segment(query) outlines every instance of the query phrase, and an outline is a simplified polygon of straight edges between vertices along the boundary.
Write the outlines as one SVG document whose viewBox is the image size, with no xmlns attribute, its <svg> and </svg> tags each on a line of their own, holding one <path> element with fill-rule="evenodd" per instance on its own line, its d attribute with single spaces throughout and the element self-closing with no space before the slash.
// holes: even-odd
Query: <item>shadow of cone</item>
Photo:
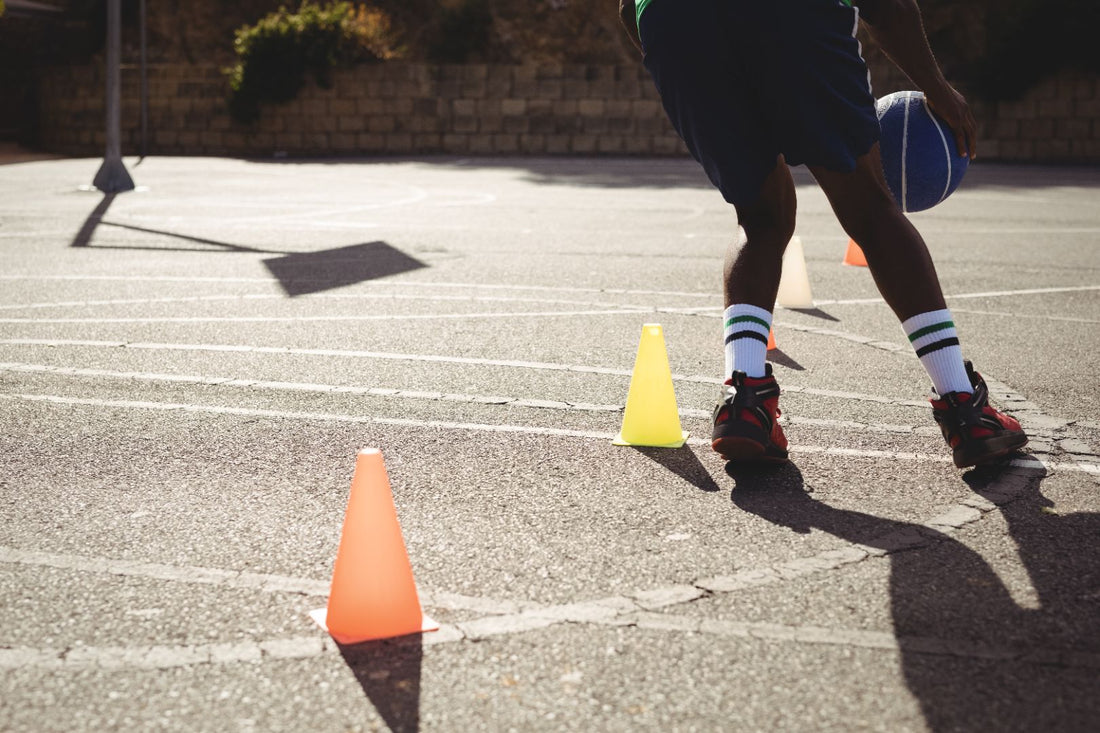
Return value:
<svg viewBox="0 0 1100 733">
<path fill-rule="evenodd" d="M 867 262 L 862 250 L 859 246 L 853 239 L 849 239 L 849 241 L 844 259 L 842 264 L 846 265 L 867 267 Z"/>
<path fill-rule="evenodd" d="M 647 324 L 642 327 L 642 334 L 631 379 L 621 432 L 612 442 L 616 445 L 677 448 L 683 446 L 688 436 L 681 428 L 673 385 L 661 325 Z"/>
<path fill-rule="evenodd" d="M 358 455 L 333 575 L 327 608 L 313 611 L 309 615 L 339 643 L 345 645 L 436 630 L 438 625 L 423 614 L 398 519 L 381 453 L 376 449 L 363 449 Z"/>
<path fill-rule="evenodd" d="M 796 236 L 791 239 L 783 256 L 782 265 L 782 273 L 775 304 L 788 308 L 813 308 L 814 304 L 802 245 L 800 237 Z"/>
</svg>

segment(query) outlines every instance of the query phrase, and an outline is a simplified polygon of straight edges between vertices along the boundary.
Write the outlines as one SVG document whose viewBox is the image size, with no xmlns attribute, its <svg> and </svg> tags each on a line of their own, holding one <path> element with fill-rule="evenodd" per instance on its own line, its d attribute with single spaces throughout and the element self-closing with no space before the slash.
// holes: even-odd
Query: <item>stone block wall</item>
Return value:
<svg viewBox="0 0 1100 733">
<path fill-rule="evenodd" d="M 233 121 L 227 112 L 227 80 L 218 68 L 180 65 L 152 66 L 149 71 L 149 155 L 321 156 L 434 154 L 485 155 L 535 154 L 540 155 L 686 155 L 686 150 L 666 119 L 653 86 L 641 65 L 439 65 L 388 63 L 337 71 L 328 90 L 309 84 L 293 102 L 264 106 L 258 123 L 246 125 Z M 1028 162 L 1100 163 L 1100 85 L 1093 76 L 1066 74 L 1046 81 L 1018 101 L 993 104 L 973 103 L 980 126 L 979 153 L 983 159 Z M 103 74 L 101 66 L 44 69 L 39 76 L 39 140 L 44 150 L 75 155 L 101 155 L 104 147 Z M 123 153 L 137 154 L 140 139 L 138 69 L 123 68 Z M 877 94 L 910 86 L 897 72 L 872 68 Z"/>
</svg>

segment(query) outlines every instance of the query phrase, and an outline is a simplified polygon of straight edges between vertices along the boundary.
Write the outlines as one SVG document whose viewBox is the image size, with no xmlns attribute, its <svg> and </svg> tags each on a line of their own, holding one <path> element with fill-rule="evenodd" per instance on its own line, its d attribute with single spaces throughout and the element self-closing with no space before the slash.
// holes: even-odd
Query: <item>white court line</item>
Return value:
<svg viewBox="0 0 1100 733">
<path fill-rule="evenodd" d="M 625 377 L 632 377 L 632 370 L 567 364 L 430 355 L 326 349 L 318 349 L 221 344 L 181 344 L 59 339 L 0 339 L 0 345 L 59 347 L 123 348 L 153 350 L 335 357 L 455 364 L 553 371 Z M 831 398 L 864 401 L 901 406 L 927 408 L 927 401 L 901 400 L 877 395 L 812 388 L 791 385 L 783 387 L 784 393 L 797 393 Z M 673 381 L 718 386 L 723 380 L 713 377 L 672 374 Z"/>
<path fill-rule="evenodd" d="M 534 435 L 548 437 L 587 439 L 610 442 L 617 434 L 612 432 L 589 431 L 510 424 L 490 424 L 307 412 L 179 403 L 81 398 L 42 394 L 0 394 L 0 400 L 34 402 L 58 405 L 193 413 L 310 421 L 384 425 L 445 430 Z M 947 456 L 909 452 L 853 449 L 828 446 L 798 445 L 790 451 L 795 454 L 818 454 L 860 458 L 941 463 L 951 463 Z M 1079 472 L 1100 475 L 1100 464 L 1046 462 L 1031 458 L 1022 458 L 1008 462 L 1013 467 Z M 690 438 L 688 444 L 698 446 L 710 446 L 710 439 Z"/>
<path fill-rule="evenodd" d="M 0 563 L 48 567 L 59 569 L 122 576 L 251 590 L 268 593 L 286 593 L 311 596 L 327 597 L 331 582 L 313 579 L 191 566 L 183 566 L 109 558 L 44 552 L 0 546 Z M 438 609 L 473 611 L 486 614 L 510 614 L 538 608 L 538 604 L 494 599 L 444 592 L 434 592 L 418 587 L 418 595 L 423 605 Z"/>
<path fill-rule="evenodd" d="M 390 314 L 311 316 L 216 316 L 174 317 L 96 318 L 0 318 L 0 323 L 14 325 L 47 324 L 136 324 L 209 323 L 294 323 L 317 322 L 370 322 L 374 321 L 457 320 L 488 318 L 541 318 L 638 314 L 656 312 L 651 308 L 630 308 L 575 311 L 531 311 L 449 313 L 441 314 Z"/>
<path fill-rule="evenodd" d="M 18 362 L 0 363 L 0 372 L 48 374 L 52 376 L 81 377 L 115 380 L 128 380 L 176 384 L 196 384 L 224 387 L 321 394 L 352 394 L 378 397 L 520 407 L 580 412 L 623 412 L 624 405 L 598 404 L 493 395 L 469 394 L 377 387 L 368 387 L 280 381 L 267 381 L 233 377 L 214 377 L 198 375 L 134 372 L 101 369 L 66 367 Z M 785 425 L 831 428 L 877 433 L 924 434 L 939 436 L 939 429 L 933 426 L 915 426 L 803 417 L 784 415 L 779 421 Z M 875 396 L 832 392 L 829 396 L 867 401 L 896 402 Z M 677 411 L 683 417 L 710 418 L 711 410 L 683 408 Z M 925 403 L 911 403 L 915 406 L 925 407 Z"/>
<path fill-rule="evenodd" d="M 458 364 L 477 366 L 489 366 L 621 376 L 631 376 L 632 370 L 624 369 L 514 360 L 498 360 L 468 357 L 408 354 L 351 350 L 319 349 L 222 344 L 143 343 L 137 342 L 80 340 L 35 339 L 0 339 L 0 345 L 99 347 L 104 348 L 124 348 L 153 350 L 317 356 Z M 674 376 L 682 381 L 693 381 L 716 385 L 722 382 L 716 378 Z"/>
<path fill-rule="evenodd" d="M 953 308 L 952 313 L 960 313 L 980 315 L 985 315 L 1023 319 L 1052 321 L 1072 323 L 1093 324 L 1100 324 L 1100 320 L 1049 315 L 1035 315 L 962 308 Z"/>
<path fill-rule="evenodd" d="M 518 291 L 631 295 L 673 296 L 715 298 L 720 297 L 714 292 L 695 292 L 634 289 L 521 285 L 490 283 L 465 283 L 422 281 L 370 281 L 357 284 L 358 286 L 375 287 L 383 286 L 388 287 L 448 288 Z M 230 284 L 249 283 L 280 284 L 279 279 L 272 277 L 212 277 L 190 276 L 125 276 L 101 275 L 0 275 L 0 281 L 76 281 L 99 282 L 119 281 L 124 282 L 221 283 Z M 312 282 L 308 277 L 295 282 Z"/>
<path fill-rule="evenodd" d="M 433 644 L 486 639 L 571 623 L 605 625 L 755 639 L 783 643 L 822 644 L 1064 667 L 1100 668 L 1100 655 L 1072 650 L 995 645 L 958 639 L 898 636 L 888 631 L 784 625 L 657 613 L 661 609 L 693 602 L 710 594 L 726 594 L 763 585 L 771 585 L 842 568 L 868 560 L 936 544 L 1017 497 L 1035 478 L 1007 472 L 979 496 L 968 496 L 922 524 L 903 524 L 862 544 L 845 543 L 842 547 L 761 567 L 743 569 L 731 575 L 698 579 L 692 583 L 660 587 L 585 601 L 523 608 L 507 614 L 491 600 L 460 596 L 461 608 L 488 602 L 492 615 L 441 627 L 440 631 L 417 638 L 416 643 Z M 0 669 L 39 668 L 66 670 L 105 669 L 159 669 L 200 664 L 223 664 L 312 657 L 335 651 L 335 645 L 327 638 L 312 637 L 197 645 L 39 649 L 19 647 L 0 649 Z M 206 583 L 248 578 L 242 585 L 272 591 L 318 589 L 318 581 L 265 576 L 202 568 L 188 568 L 0 548 L 0 560 L 127 575 L 151 573 L 153 577 Z"/>
<path fill-rule="evenodd" d="M 635 308 L 643 310 L 652 310 L 652 306 L 549 298 L 526 298 L 495 296 L 471 296 L 434 294 L 375 293 L 325 293 L 305 294 L 295 297 L 295 301 L 322 300 L 399 300 L 422 301 L 547 304 L 615 308 Z M 0 305 L 0 310 L 11 310 L 111 306 L 145 305 L 164 304 L 271 300 L 286 301 L 287 297 L 281 293 L 254 293 L 250 294 L 230 294 L 150 298 L 79 300 Z"/>
<path fill-rule="evenodd" d="M 366 387 L 281 381 L 277 382 L 231 377 L 213 377 L 157 373 L 127 372 L 111 370 L 61 367 L 23 363 L 0 363 L 0 372 L 19 373 L 41 373 L 56 376 L 90 377 L 103 379 L 129 380 L 178 384 L 190 384 L 318 394 L 349 394 L 407 399 L 566 410 L 582 412 L 622 412 L 623 405 L 603 405 L 489 395 L 467 394 L 379 387 Z M 681 415 L 690 412 L 694 416 L 709 416 L 711 412 L 682 410 Z"/>
<path fill-rule="evenodd" d="M 1051 294 L 1100 290 L 1100 285 L 1089 285 L 1013 290 L 991 291 L 957 294 L 944 294 L 945 299 L 967 299 L 1001 297 L 1008 297 L 1039 294 Z M 815 300 L 815 306 L 830 305 L 848 305 L 877 304 L 884 303 L 882 297 L 876 298 L 850 299 Z"/>
<path fill-rule="evenodd" d="M 961 639 L 896 636 L 890 632 L 707 619 L 650 612 L 615 613 L 615 608 L 602 609 L 594 603 L 571 604 L 576 613 L 590 615 L 580 620 L 598 624 L 752 639 L 768 642 L 853 647 L 899 653 L 941 656 L 1065 668 L 1100 669 L 1100 655 L 1075 650 L 1002 647 Z M 207 664 L 259 663 L 270 660 L 307 659 L 337 653 L 338 647 L 329 637 L 309 636 L 252 641 L 190 645 L 155 645 L 120 647 L 97 646 L 45 649 L 22 647 L 0 648 L 0 670 L 41 669 L 71 672 L 94 670 L 159 670 Z M 555 619 L 533 615 L 526 617 L 516 615 L 506 629 L 483 628 L 474 622 L 440 626 L 440 630 L 415 637 L 415 644 L 431 645 L 545 628 L 559 623 Z"/>
<path fill-rule="evenodd" d="M 714 298 L 719 297 L 713 292 L 670 291 L 638 289 L 594 288 L 477 283 L 433 282 L 427 281 L 360 282 L 359 286 L 481 289 L 514 291 L 565 292 L 625 295 L 643 295 Z M 0 275 L 0 281 L 25 281 L 150 282 L 199 283 L 258 283 L 279 284 L 279 279 L 271 277 L 211 277 L 189 276 L 125 276 L 103 275 Z M 1090 291 L 1100 290 L 1100 285 L 1089 285 L 951 294 L 944 294 L 946 299 L 964 299 Z M 815 300 L 815 305 L 879 304 L 884 301 L 880 298 L 862 298 L 858 299 L 835 299 Z"/>
<path fill-rule="evenodd" d="M 380 183 L 384 186 L 396 187 L 400 186 L 411 192 L 404 197 L 389 201 L 336 208 L 310 210 L 299 212 L 289 212 L 282 214 L 269 214 L 245 217 L 233 217 L 218 221 L 220 224 L 263 223 L 274 221 L 284 221 L 309 218 L 338 216 L 365 211 L 369 211 L 392 208 L 418 203 L 428 198 L 429 194 L 427 190 L 415 185 L 395 182 L 363 181 L 368 185 Z"/>
</svg>

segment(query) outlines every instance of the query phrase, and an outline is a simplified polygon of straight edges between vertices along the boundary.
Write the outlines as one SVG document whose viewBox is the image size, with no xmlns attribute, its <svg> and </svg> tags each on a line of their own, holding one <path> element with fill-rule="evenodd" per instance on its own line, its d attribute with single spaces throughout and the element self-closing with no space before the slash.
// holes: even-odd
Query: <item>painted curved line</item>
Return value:
<svg viewBox="0 0 1100 733">
<path fill-rule="evenodd" d="M 947 166 L 947 172 L 944 191 L 937 204 L 945 200 L 949 194 L 953 173 L 953 166 L 952 157 L 949 145 L 941 125 L 935 116 L 925 98 L 924 103 L 925 111 L 939 135 L 943 144 Z"/>
</svg>

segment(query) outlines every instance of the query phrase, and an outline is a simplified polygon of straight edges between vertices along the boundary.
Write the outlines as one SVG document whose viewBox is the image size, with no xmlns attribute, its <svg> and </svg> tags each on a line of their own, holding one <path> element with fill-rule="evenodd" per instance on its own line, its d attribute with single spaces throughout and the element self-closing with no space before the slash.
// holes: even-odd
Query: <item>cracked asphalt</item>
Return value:
<svg viewBox="0 0 1100 733">
<path fill-rule="evenodd" d="M 911 216 L 929 243 L 967 356 L 986 377 L 996 403 L 1019 418 L 1032 437 L 1029 448 L 998 467 L 962 472 L 953 467 L 926 405 L 927 379 L 865 269 L 841 265 L 847 241 L 811 179 L 798 170 L 799 225 L 815 308 L 776 310 L 774 362 L 793 462 L 781 470 L 749 471 L 726 465 L 709 449 L 709 417 L 721 370 L 721 260 L 736 230 L 733 213 L 688 159 L 444 158 L 253 160 L 202 158 L 126 159 L 139 190 L 109 197 L 87 189 L 99 160 L 29 160 L 0 165 L 0 731 L 180 730 L 977 731 L 1094 730 L 1100 710 L 1100 389 L 1100 225 L 1098 169 L 973 164 L 958 192 L 935 209 Z M 337 646 L 307 615 L 325 603 L 357 453 L 380 448 L 424 611 L 442 626 L 430 634 L 352 646 Z M 692 436 L 683 449 L 615 448 L 642 326 L 662 324 L 682 426 Z"/>
</svg>

